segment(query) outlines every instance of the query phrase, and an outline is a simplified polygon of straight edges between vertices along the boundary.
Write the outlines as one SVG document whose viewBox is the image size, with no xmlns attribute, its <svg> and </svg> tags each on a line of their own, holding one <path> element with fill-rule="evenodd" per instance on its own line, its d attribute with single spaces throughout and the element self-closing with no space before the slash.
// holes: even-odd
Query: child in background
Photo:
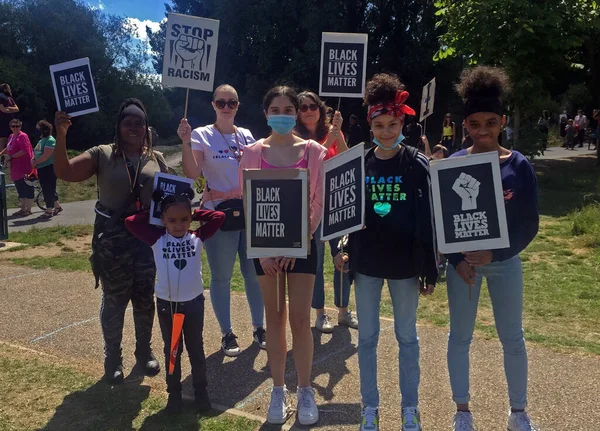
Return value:
<svg viewBox="0 0 600 431">
<path fill-rule="evenodd" d="M 567 145 L 567 149 L 574 149 L 575 141 L 575 136 L 576 138 L 578 132 L 575 127 L 572 119 L 569 119 L 566 128 L 565 127 Z"/>
<path fill-rule="evenodd" d="M 181 356 L 185 342 L 191 364 L 196 410 L 203 413 L 212 407 L 207 392 L 206 362 L 203 345 L 204 303 L 201 254 L 203 242 L 214 234 L 221 227 L 226 215 L 218 211 L 201 210 L 191 211 L 191 200 L 195 194 L 190 188 L 183 193 L 175 195 L 165 195 L 161 190 L 156 190 L 152 197 L 161 212 L 161 220 L 165 228 L 149 225 L 149 211 L 141 212 L 127 218 L 125 222 L 127 229 L 136 237 L 152 247 L 157 271 L 157 278 L 155 289 L 158 317 L 164 343 L 165 363 L 169 365 L 173 318 L 173 313 L 182 313 L 184 317 L 181 337 L 177 351 L 173 374 L 166 373 L 167 390 L 169 394 L 166 412 L 172 414 L 178 413 L 182 410 Z M 192 221 L 200 221 L 200 227 L 194 231 L 189 230 Z"/>
</svg>

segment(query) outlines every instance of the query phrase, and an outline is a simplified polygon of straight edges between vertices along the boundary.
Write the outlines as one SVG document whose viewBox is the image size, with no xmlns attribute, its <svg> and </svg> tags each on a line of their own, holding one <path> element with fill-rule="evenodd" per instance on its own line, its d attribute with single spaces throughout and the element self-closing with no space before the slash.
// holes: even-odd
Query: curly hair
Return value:
<svg viewBox="0 0 600 431">
<path fill-rule="evenodd" d="M 390 103 L 394 102 L 398 90 L 403 91 L 405 86 L 396 74 L 380 73 L 373 76 L 372 79 L 367 82 L 365 92 L 363 105 L 366 106 L 384 103 Z"/>
<path fill-rule="evenodd" d="M 121 104 L 118 111 L 117 118 L 115 139 L 115 147 L 116 153 L 120 153 L 121 149 L 120 142 L 122 138 L 120 135 L 120 129 L 121 115 L 125 108 L 131 105 L 135 105 L 142 110 L 146 117 L 145 122 L 145 130 L 143 147 L 147 149 L 149 156 L 154 160 L 154 152 L 153 152 L 151 135 L 149 131 L 148 119 L 148 115 L 145 107 L 139 99 L 135 98 L 126 98 Z"/>
<path fill-rule="evenodd" d="M 461 74 L 459 83 L 455 85 L 456 90 L 463 100 L 489 98 L 496 98 L 502 100 L 510 93 L 512 86 L 509 78 L 504 69 L 496 67 L 484 66 L 478 66 L 473 68 L 465 69 Z"/>
<path fill-rule="evenodd" d="M 326 114 L 327 107 L 317 94 L 309 91 L 303 91 L 298 96 L 299 103 L 304 98 L 310 98 L 319 108 L 319 115 L 320 115 L 315 134 L 315 139 L 319 142 L 323 141 L 326 137 L 329 131 Z M 294 131 L 297 135 L 304 139 L 308 139 L 311 138 L 310 133 L 306 127 L 301 121 L 297 121 Z"/>
</svg>

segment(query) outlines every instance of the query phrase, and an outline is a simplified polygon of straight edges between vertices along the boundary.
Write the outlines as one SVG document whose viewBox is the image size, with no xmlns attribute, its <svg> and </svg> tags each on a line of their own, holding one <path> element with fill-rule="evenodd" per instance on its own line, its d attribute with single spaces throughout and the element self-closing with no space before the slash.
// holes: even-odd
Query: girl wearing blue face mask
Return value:
<svg viewBox="0 0 600 431">
<path fill-rule="evenodd" d="M 311 387 L 311 374 L 313 355 L 313 340 L 310 325 L 310 309 L 317 265 L 316 241 L 312 238 L 310 255 L 305 259 L 276 257 L 255 260 L 255 266 L 264 301 L 267 325 L 267 347 L 268 361 L 273 380 L 273 388 L 267 418 L 269 423 L 282 424 L 286 422 L 291 412 L 288 392 L 284 383 L 285 366 L 287 349 L 286 336 L 286 316 L 288 312 L 285 300 L 285 280 L 287 279 L 289 302 L 289 318 L 293 340 L 293 355 L 298 377 L 297 408 L 298 421 L 303 425 L 313 425 L 319 418 L 314 391 Z M 299 103 L 295 91 L 289 87 L 279 86 L 270 90 L 264 98 L 263 106 L 267 121 L 273 132 L 270 136 L 245 149 L 240 165 L 240 179 L 243 169 L 278 169 L 285 168 L 308 169 L 310 181 L 310 228 L 313 235 L 320 223 L 323 200 L 323 165 L 326 149 L 315 141 L 302 139 L 291 132 L 296 124 Z"/>
<path fill-rule="evenodd" d="M 333 259 L 337 269 L 346 271 L 343 264 L 349 260 L 350 276 L 354 278 L 357 314 L 360 322 L 358 350 L 362 404 L 361 430 L 378 430 L 379 394 L 377 384 L 377 348 L 380 325 L 380 307 L 382 287 L 386 279 L 392 301 L 395 332 L 399 347 L 400 390 L 402 397 L 401 430 L 421 431 L 420 415 L 418 408 L 418 390 L 420 377 L 419 358 L 419 343 L 416 326 L 416 314 L 419 292 L 426 295 L 433 293 L 437 277 L 436 250 L 430 196 L 429 166 L 427 158 L 412 147 L 403 145 L 404 137 L 401 133 L 405 115 L 415 115 L 414 110 L 404 104 L 409 95 L 396 75 L 377 74 L 367 83 L 364 104 L 368 106 L 368 119 L 376 146 L 365 155 L 365 192 L 366 200 L 365 229 L 349 235 L 348 255 L 339 254 Z"/>
</svg>

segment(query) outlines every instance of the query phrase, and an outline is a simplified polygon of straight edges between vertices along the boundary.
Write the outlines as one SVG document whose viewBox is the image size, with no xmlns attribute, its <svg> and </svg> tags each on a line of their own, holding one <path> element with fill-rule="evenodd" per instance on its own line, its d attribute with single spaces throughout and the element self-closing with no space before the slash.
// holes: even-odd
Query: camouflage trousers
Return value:
<svg viewBox="0 0 600 431">
<path fill-rule="evenodd" d="M 130 300 L 132 304 L 136 343 L 135 357 L 141 361 L 147 360 L 149 354 L 155 310 L 155 305 L 153 300 L 156 269 L 151 248 L 128 232 L 122 220 L 118 220 L 112 228 L 107 228 L 108 218 L 96 215 L 90 260 L 96 280 L 96 288 L 100 280 L 103 289 L 100 317 L 104 341 L 105 364 L 110 368 L 121 362 L 121 345 L 125 313 Z"/>
</svg>

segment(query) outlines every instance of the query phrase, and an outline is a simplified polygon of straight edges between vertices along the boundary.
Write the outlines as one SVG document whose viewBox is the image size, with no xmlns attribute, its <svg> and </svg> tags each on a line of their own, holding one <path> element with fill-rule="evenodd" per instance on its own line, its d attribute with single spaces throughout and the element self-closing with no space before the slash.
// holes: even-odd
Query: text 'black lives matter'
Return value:
<svg viewBox="0 0 600 431">
<path fill-rule="evenodd" d="M 68 62 L 50 66 L 51 77 L 53 82 L 56 99 L 59 110 L 63 111 L 72 116 L 76 116 L 98 111 L 98 106 L 93 79 L 88 59 L 84 58 Z"/>
</svg>

